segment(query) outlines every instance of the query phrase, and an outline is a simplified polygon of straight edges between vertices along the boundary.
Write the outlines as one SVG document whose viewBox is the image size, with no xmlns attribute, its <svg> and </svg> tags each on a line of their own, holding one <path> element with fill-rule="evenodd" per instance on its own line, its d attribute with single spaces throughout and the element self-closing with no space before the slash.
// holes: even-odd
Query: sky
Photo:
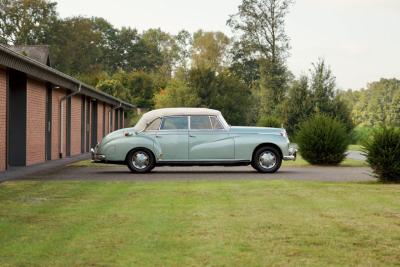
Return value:
<svg viewBox="0 0 400 267">
<path fill-rule="evenodd" d="M 337 84 L 340 89 L 356 89 L 365 88 L 367 83 L 384 78 L 400 78 L 400 0 L 296 0 L 287 17 L 286 30 L 290 40 L 291 50 L 288 59 L 288 67 L 296 76 L 309 73 L 312 62 L 316 62 L 320 58 L 324 58 L 336 77 Z M 210 31 L 221 31 L 231 36 L 232 32 L 226 24 L 229 15 L 236 13 L 241 0 L 115 0 L 111 1 L 99 0 L 58 0 L 58 11 L 61 17 L 78 16 L 98 16 L 104 18 L 117 27 L 128 26 L 142 31 L 151 28 L 160 28 L 165 31 L 175 34 L 183 29 L 193 32 L 199 29 Z"/>
</svg>

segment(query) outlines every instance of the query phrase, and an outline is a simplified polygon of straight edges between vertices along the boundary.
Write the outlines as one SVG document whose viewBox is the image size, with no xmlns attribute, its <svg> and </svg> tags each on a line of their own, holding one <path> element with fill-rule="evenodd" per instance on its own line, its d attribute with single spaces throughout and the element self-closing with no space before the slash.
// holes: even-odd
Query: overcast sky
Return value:
<svg viewBox="0 0 400 267">
<path fill-rule="evenodd" d="M 340 88 L 345 89 L 350 88 L 357 89 L 365 87 L 367 83 L 382 78 L 400 78 L 400 0 L 297 0 L 292 7 L 287 19 L 287 32 L 291 40 L 291 54 L 287 61 L 290 69 L 296 76 L 303 73 L 307 74 L 312 62 L 316 61 L 320 57 L 325 58 L 337 78 L 337 83 Z M 111 1 L 87 0 L 58 0 L 58 11 L 62 17 L 81 15 L 86 16 L 99 16 L 106 19 L 117 27 L 126 26 L 134 27 L 141 31 L 150 28 L 158 28 L 171 33 L 176 33 L 183 28 L 192 32 L 201 29 L 213 31 L 222 31 L 230 35 L 230 29 L 225 25 L 229 15 L 236 12 L 241 0 L 115 0 Z"/>
</svg>

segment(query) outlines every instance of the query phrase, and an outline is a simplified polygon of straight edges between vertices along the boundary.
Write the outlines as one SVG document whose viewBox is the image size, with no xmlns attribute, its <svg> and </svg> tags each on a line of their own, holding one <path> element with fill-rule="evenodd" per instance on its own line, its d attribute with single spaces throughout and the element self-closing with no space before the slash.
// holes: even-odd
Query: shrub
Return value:
<svg viewBox="0 0 400 267">
<path fill-rule="evenodd" d="M 380 181 L 385 182 L 400 182 L 400 128 L 382 128 L 374 131 L 372 135 L 368 140 L 363 143 L 364 148 L 364 152 L 367 158 L 367 161 Z"/>
<path fill-rule="evenodd" d="M 317 114 L 300 124 L 299 131 L 296 137 L 296 141 L 298 142 L 299 150 L 303 158 L 311 164 L 318 165 L 338 165 L 346 156 L 345 152 L 346 152 L 349 142 L 349 138 L 346 129 L 345 125 L 338 120 L 327 115 Z"/>
<path fill-rule="evenodd" d="M 267 127 L 280 128 L 282 125 L 281 121 L 277 118 L 272 116 L 262 116 L 259 120 L 257 124 L 257 126 L 263 127 Z"/>
</svg>

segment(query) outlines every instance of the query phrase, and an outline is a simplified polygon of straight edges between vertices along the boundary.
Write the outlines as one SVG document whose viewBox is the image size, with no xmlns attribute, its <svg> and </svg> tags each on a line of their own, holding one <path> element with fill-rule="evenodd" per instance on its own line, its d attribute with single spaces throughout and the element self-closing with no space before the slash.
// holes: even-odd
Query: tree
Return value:
<svg viewBox="0 0 400 267">
<path fill-rule="evenodd" d="M 100 90 L 115 97 L 117 97 L 121 99 L 126 99 L 127 97 L 127 92 L 124 87 L 121 81 L 120 81 L 116 79 L 107 79 L 99 82 L 96 87 Z"/>
<path fill-rule="evenodd" d="M 204 69 L 196 68 L 190 70 L 188 77 L 188 83 L 191 88 L 196 93 L 200 100 L 200 106 L 206 107 L 210 105 L 213 94 L 213 83 L 215 79 L 216 75 L 215 71 L 208 69 Z"/>
<path fill-rule="evenodd" d="M 63 20 L 59 20 L 52 28 L 53 37 L 49 40 L 51 51 L 51 56 L 54 67 L 71 75 L 77 75 L 90 72 L 95 72 L 95 70 L 102 69 L 102 62 L 99 60 L 103 57 L 103 52 L 100 45 L 102 42 L 102 34 L 98 31 L 95 30 L 95 18 L 74 17 Z"/>
<path fill-rule="evenodd" d="M 400 112 L 400 80 L 396 79 L 381 79 L 379 80 L 368 84 L 367 88 L 357 91 L 347 91 L 346 97 L 349 101 L 349 103 L 352 108 L 352 114 L 355 124 L 362 126 L 375 126 L 380 125 L 395 126 L 399 126 Z"/>
<path fill-rule="evenodd" d="M 213 91 L 211 101 L 208 107 L 219 110 L 223 113 L 228 122 L 233 125 L 243 125 L 247 124 L 248 112 L 248 108 L 251 104 L 250 100 L 251 94 L 250 89 L 237 77 L 233 75 L 229 71 L 225 71 L 217 75 L 212 85 Z"/>
<path fill-rule="evenodd" d="M 309 88 L 309 82 L 307 76 L 301 76 L 298 80 L 294 80 L 291 85 L 288 92 L 288 96 L 283 107 L 283 115 L 285 123 L 285 127 L 289 134 L 293 134 L 297 128 L 300 122 L 301 122 L 308 118 L 313 112 L 313 107 L 310 93 Z"/>
<path fill-rule="evenodd" d="M 200 100 L 196 94 L 188 85 L 185 81 L 178 79 L 172 79 L 169 83 L 165 89 L 159 91 L 155 96 L 155 108 L 181 107 L 196 107 L 200 104 Z"/>
<path fill-rule="evenodd" d="M 224 67 L 224 62 L 226 58 L 227 49 L 230 43 L 230 39 L 222 32 L 205 32 L 201 30 L 195 32 L 193 36 L 192 61 L 192 66 L 195 68 L 209 69 L 215 71 L 221 71 Z"/>
<path fill-rule="evenodd" d="M 45 44 L 51 32 L 50 29 L 57 19 L 56 6 L 58 3 L 44 0 L 0 0 L 0 43 L 11 45 L 26 45 Z"/>
<path fill-rule="evenodd" d="M 255 85 L 260 79 L 260 62 L 256 58 L 249 56 L 250 52 L 246 46 L 239 42 L 234 42 L 229 52 L 231 56 L 231 63 L 229 69 L 233 73 L 238 77 L 242 79 L 245 83 L 251 86 Z"/>
<path fill-rule="evenodd" d="M 126 83 L 124 84 L 128 91 L 128 95 L 127 99 L 138 107 L 143 108 L 153 108 L 154 104 L 154 100 L 153 98 L 155 91 L 154 84 L 151 76 L 143 71 L 138 71 L 136 72 L 128 73 Z"/>
<path fill-rule="evenodd" d="M 313 63 L 312 66 L 309 77 L 303 75 L 297 80 L 293 81 L 289 89 L 287 97 L 284 102 L 282 112 L 286 128 L 291 135 L 297 130 L 299 124 L 315 114 L 323 114 L 339 120 L 345 127 L 348 133 L 354 128 L 351 116 L 351 112 L 347 102 L 343 100 L 343 95 L 336 89 L 335 80 L 331 70 L 323 60 L 318 60 L 317 63 Z"/>
<path fill-rule="evenodd" d="M 158 65 L 158 69 L 157 71 L 162 73 L 166 78 L 170 78 L 175 65 L 178 60 L 179 56 L 179 48 L 174 37 L 170 34 L 165 32 L 158 28 L 159 29 L 150 29 L 144 32 L 141 37 L 144 43 L 149 47 L 153 48 L 156 53 L 152 56 L 159 56 L 159 60 L 160 64 Z"/>
<path fill-rule="evenodd" d="M 189 32 L 185 30 L 181 30 L 175 37 L 176 44 L 178 48 L 178 57 L 175 68 L 177 69 L 181 69 L 185 72 L 187 72 L 189 68 L 189 63 L 192 51 L 193 38 Z"/>
<path fill-rule="evenodd" d="M 199 106 L 216 109 L 220 110 L 231 124 L 246 124 L 248 121 L 249 106 L 251 105 L 251 91 L 240 79 L 228 71 L 226 70 L 220 73 L 217 73 L 209 69 L 192 69 L 189 74 L 189 80 L 188 84 L 198 97 L 200 101 Z"/>
<path fill-rule="evenodd" d="M 315 111 L 319 111 L 323 112 L 327 111 L 331 109 L 330 103 L 335 96 L 335 90 L 336 86 L 335 81 L 336 78 L 333 75 L 331 69 L 327 66 L 325 61 L 323 59 L 319 59 L 316 63 L 312 63 L 311 76 L 311 83 L 310 87 Z"/>
<path fill-rule="evenodd" d="M 277 104 L 281 103 L 285 94 L 288 74 L 286 70 L 285 61 L 289 48 L 289 39 L 285 31 L 285 19 L 293 0 L 244 0 L 240 6 L 237 14 L 231 16 L 227 23 L 235 32 L 239 33 L 239 41 L 248 53 L 247 58 L 255 58 L 259 59 L 261 80 L 260 84 L 263 91 L 262 112 L 276 112 L 276 108 Z"/>
</svg>

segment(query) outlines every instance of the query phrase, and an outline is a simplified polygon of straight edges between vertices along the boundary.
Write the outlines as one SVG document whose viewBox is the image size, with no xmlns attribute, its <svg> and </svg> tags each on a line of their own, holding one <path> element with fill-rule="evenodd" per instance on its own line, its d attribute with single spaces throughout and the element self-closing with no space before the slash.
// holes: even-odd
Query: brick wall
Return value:
<svg viewBox="0 0 400 267">
<path fill-rule="evenodd" d="M 61 98 L 65 96 L 66 95 L 66 91 L 61 89 L 53 89 L 52 94 L 52 143 L 51 147 L 52 151 L 52 159 L 59 159 L 60 147 L 60 102 Z M 64 155 L 65 157 L 66 147 L 66 103 L 64 100 L 63 105 L 64 109 L 63 114 L 63 122 L 64 126 L 63 127 L 64 131 L 63 136 L 64 142 L 63 140 L 64 147 L 63 152 L 64 150 Z"/>
<path fill-rule="evenodd" d="M 4 69 L 0 69 L 0 171 L 4 171 L 6 168 L 6 150 L 7 139 L 6 134 L 7 132 L 6 127 L 7 122 L 6 119 L 7 109 L 6 105 L 7 99 L 7 94 L 6 89 L 7 91 L 6 76 L 6 72 Z"/>
<path fill-rule="evenodd" d="M 27 142 L 26 153 L 26 164 L 29 165 L 45 162 L 45 127 L 46 105 L 46 88 L 45 83 L 34 80 L 28 78 L 27 83 L 27 133 L 26 138 Z"/>
<path fill-rule="evenodd" d="M 80 95 L 76 95 L 72 97 L 71 102 L 71 156 L 77 155 L 81 153 L 81 101 L 81 97 Z"/>
</svg>

